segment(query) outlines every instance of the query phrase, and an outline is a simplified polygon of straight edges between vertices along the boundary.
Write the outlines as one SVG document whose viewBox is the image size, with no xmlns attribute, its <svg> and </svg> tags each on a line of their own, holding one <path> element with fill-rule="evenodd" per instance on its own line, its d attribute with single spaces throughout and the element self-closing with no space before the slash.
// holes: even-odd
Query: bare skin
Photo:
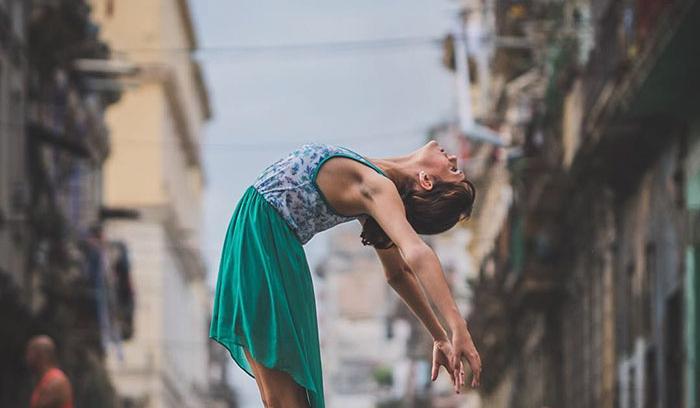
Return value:
<svg viewBox="0 0 700 408">
<path fill-rule="evenodd" d="M 445 367 L 452 379 L 456 393 L 465 382 L 463 359 L 467 361 L 473 374 L 471 386 L 476 388 L 480 383 L 481 361 L 465 322 L 461 316 L 455 303 L 437 257 L 430 247 L 418 236 L 406 219 L 403 204 L 394 183 L 367 166 L 350 159 L 338 157 L 327 161 L 320 169 L 316 181 L 321 191 L 335 211 L 344 215 L 366 214 L 374 218 L 396 246 L 390 249 L 376 251 L 384 267 L 387 281 L 431 334 L 434 341 L 432 379 L 436 380 L 440 365 Z M 392 158 L 370 160 L 388 174 L 414 180 L 416 188 L 431 189 L 436 181 L 460 182 L 466 178 L 457 168 L 456 157 L 448 154 L 435 142 L 431 141 L 420 149 L 408 155 Z M 306 407 L 305 397 L 301 403 L 299 397 L 305 391 L 285 373 L 265 368 L 255 362 L 247 355 L 254 369 L 262 397 L 268 407 Z M 447 324 L 447 331 L 441 324 L 430 305 L 432 301 Z"/>
<path fill-rule="evenodd" d="M 289 374 L 283 371 L 268 368 L 256 362 L 246 349 L 245 355 L 253 371 L 263 402 L 264 407 L 269 408 L 305 408 L 309 407 L 307 400 L 305 389 L 295 382 Z"/>
<path fill-rule="evenodd" d="M 433 338 L 434 345 L 433 350 L 433 361 L 431 373 L 431 380 L 436 381 L 441 365 L 446 369 L 450 376 L 454 386 L 455 392 L 459 393 L 460 386 L 464 384 L 464 372 L 461 361 L 457 369 L 451 365 L 448 356 L 452 356 L 454 352 L 451 344 L 444 329 L 435 315 L 415 275 L 405 263 L 396 247 L 376 251 L 383 265 L 388 284 L 390 285 L 427 329 Z"/>
<path fill-rule="evenodd" d="M 56 367 L 55 346 L 53 341 L 50 337 L 43 335 L 32 337 L 28 343 L 26 354 L 26 362 L 29 367 L 38 380 L 42 378 L 47 371 Z M 30 408 L 51 408 L 63 406 L 67 401 L 71 400 L 72 391 L 71 386 L 67 378 L 65 376 L 55 378 L 44 384 L 39 393 L 38 398 Z"/>
</svg>

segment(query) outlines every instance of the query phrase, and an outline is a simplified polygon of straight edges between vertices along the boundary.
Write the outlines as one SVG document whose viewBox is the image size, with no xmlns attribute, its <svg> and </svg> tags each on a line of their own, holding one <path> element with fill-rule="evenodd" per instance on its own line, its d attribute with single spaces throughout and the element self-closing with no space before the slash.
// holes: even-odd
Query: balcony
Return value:
<svg viewBox="0 0 700 408">
<path fill-rule="evenodd" d="M 549 308 L 558 304 L 564 294 L 563 280 L 559 269 L 554 265 L 535 262 L 531 262 L 526 267 L 522 273 L 514 281 L 510 290 L 510 298 L 515 310 L 544 309 Z"/>
<path fill-rule="evenodd" d="M 601 19 L 597 30 L 597 43 L 584 73 L 587 91 L 585 112 L 591 112 L 586 130 L 595 140 L 607 130 L 607 126 L 622 115 L 646 116 L 652 114 L 664 114 L 675 115 L 685 107 L 683 95 L 690 95 L 691 89 L 696 89 L 699 83 L 697 73 L 700 68 L 700 58 L 696 50 L 696 40 L 698 36 L 697 22 L 700 17 L 700 5 L 695 0 L 645 0 L 624 5 L 619 2 L 595 2 L 592 7 L 595 15 L 599 15 Z M 600 9 L 597 3 L 606 4 L 605 9 Z"/>
</svg>

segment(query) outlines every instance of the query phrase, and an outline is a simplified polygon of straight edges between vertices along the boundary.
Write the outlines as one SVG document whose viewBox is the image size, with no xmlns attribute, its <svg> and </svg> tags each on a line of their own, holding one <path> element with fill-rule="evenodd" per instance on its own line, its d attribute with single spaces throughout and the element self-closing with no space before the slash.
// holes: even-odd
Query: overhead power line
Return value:
<svg viewBox="0 0 700 408">
<path fill-rule="evenodd" d="M 395 140 L 401 137 L 414 137 L 420 135 L 426 135 L 433 123 L 426 123 L 421 125 L 394 130 L 366 131 L 358 132 L 354 135 L 347 135 L 338 137 L 314 135 L 293 139 L 269 140 L 265 141 L 259 140 L 254 141 L 243 138 L 243 142 L 232 141 L 226 142 L 200 141 L 196 143 L 202 148 L 209 148 L 218 150 L 261 151 L 295 148 L 304 144 L 316 142 L 341 145 L 362 142 L 391 139 Z M 140 138 L 136 136 L 120 137 L 112 135 L 111 144 L 120 143 L 122 148 L 127 144 L 135 148 L 160 148 L 164 146 L 177 145 L 181 143 L 177 140 L 159 140 Z M 4 126 L 13 129 L 24 129 L 27 124 L 22 122 L 0 121 L 0 128 Z"/>
<path fill-rule="evenodd" d="M 219 54 L 228 54 L 244 56 L 285 53 L 283 54 L 314 53 L 338 53 L 362 51 L 431 47 L 440 46 L 442 38 L 432 37 L 400 37 L 393 38 L 341 41 L 300 43 L 292 44 L 241 45 L 202 46 L 195 49 L 184 47 L 163 47 L 121 48 L 115 47 L 112 52 L 119 53 L 191 53 L 201 56 Z"/>
</svg>

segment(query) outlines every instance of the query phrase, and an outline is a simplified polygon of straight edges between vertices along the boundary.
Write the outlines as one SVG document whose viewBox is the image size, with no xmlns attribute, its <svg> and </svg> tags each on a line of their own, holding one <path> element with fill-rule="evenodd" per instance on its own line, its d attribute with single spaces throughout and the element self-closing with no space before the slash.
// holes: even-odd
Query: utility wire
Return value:
<svg viewBox="0 0 700 408">
<path fill-rule="evenodd" d="M 142 56 L 163 54 L 180 55 L 187 58 L 208 59 L 208 57 L 224 57 L 229 60 L 262 57 L 272 57 L 276 60 L 295 57 L 318 57 L 367 52 L 390 51 L 407 51 L 419 49 L 439 49 L 442 45 L 443 38 L 423 36 L 425 37 L 404 37 L 340 41 L 280 44 L 242 45 L 223 45 L 201 46 L 196 48 L 186 47 L 117 47 L 111 48 L 111 56 L 107 59 L 123 58 L 136 55 Z M 31 47 L 25 43 L 14 47 L 25 52 Z"/>
<path fill-rule="evenodd" d="M 210 142 L 204 141 L 196 144 L 202 148 L 231 149 L 246 151 L 254 151 L 258 150 L 263 151 L 282 148 L 295 148 L 307 143 L 319 142 L 317 143 L 339 144 L 350 143 L 358 141 L 365 141 L 378 140 L 403 136 L 409 137 L 417 135 L 426 134 L 431 126 L 431 124 L 426 124 L 409 128 L 393 131 L 367 132 L 361 132 L 356 136 L 350 136 L 339 138 L 312 137 L 296 140 L 286 140 L 251 143 L 234 143 Z M 109 141 L 112 145 L 119 144 L 120 148 L 132 143 L 135 147 L 142 146 L 157 148 L 163 146 L 180 145 L 180 140 L 154 140 L 142 139 L 135 137 L 116 137 L 112 136 Z M 18 129 L 22 129 L 27 125 L 17 122 L 0 121 L 0 125 Z"/>
<path fill-rule="evenodd" d="M 441 45 L 442 39 L 435 37 L 399 37 L 393 38 L 359 40 L 303 43 L 289 44 L 243 45 L 202 46 L 197 48 L 179 47 L 172 47 L 112 48 L 113 53 L 178 53 L 203 55 L 228 53 L 232 54 L 251 55 L 275 53 L 299 53 L 318 52 L 329 53 L 362 51 L 425 47 L 433 47 Z"/>
</svg>

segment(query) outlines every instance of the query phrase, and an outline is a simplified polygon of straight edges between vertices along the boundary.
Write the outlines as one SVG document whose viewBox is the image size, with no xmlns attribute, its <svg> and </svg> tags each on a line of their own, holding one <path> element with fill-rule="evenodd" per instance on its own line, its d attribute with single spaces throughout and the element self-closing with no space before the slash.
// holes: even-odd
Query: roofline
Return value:
<svg viewBox="0 0 700 408">
<path fill-rule="evenodd" d="M 194 79 L 202 110 L 202 114 L 205 120 L 211 119 L 212 115 L 212 111 L 209 92 L 205 82 L 201 66 L 198 61 L 192 59 L 191 61 L 194 74 Z M 192 51 L 196 50 L 199 46 L 194 27 L 191 11 L 188 0 L 177 0 L 178 6 L 182 20 L 183 20 L 188 41 L 188 48 Z"/>
<path fill-rule="evenodd" d="M 191 11 L 188 0 L 177 0 L 181 17 L 183 19 L 188 40 L 190 49 L 194 50 L 198 48 L 198 43 L 195 30 L 193 24 Z"/>
<path fill-rule="evenodd" d="M 207 85 L 202 71 L 202 67 L 200 63 L 196 60 L 192 59 L 192 65 L 194 72 L 194 78 L 201 107 L 203 116 L 205 120 L 210 120 L 213 114 L 210 97 Z"/>
</svg>

